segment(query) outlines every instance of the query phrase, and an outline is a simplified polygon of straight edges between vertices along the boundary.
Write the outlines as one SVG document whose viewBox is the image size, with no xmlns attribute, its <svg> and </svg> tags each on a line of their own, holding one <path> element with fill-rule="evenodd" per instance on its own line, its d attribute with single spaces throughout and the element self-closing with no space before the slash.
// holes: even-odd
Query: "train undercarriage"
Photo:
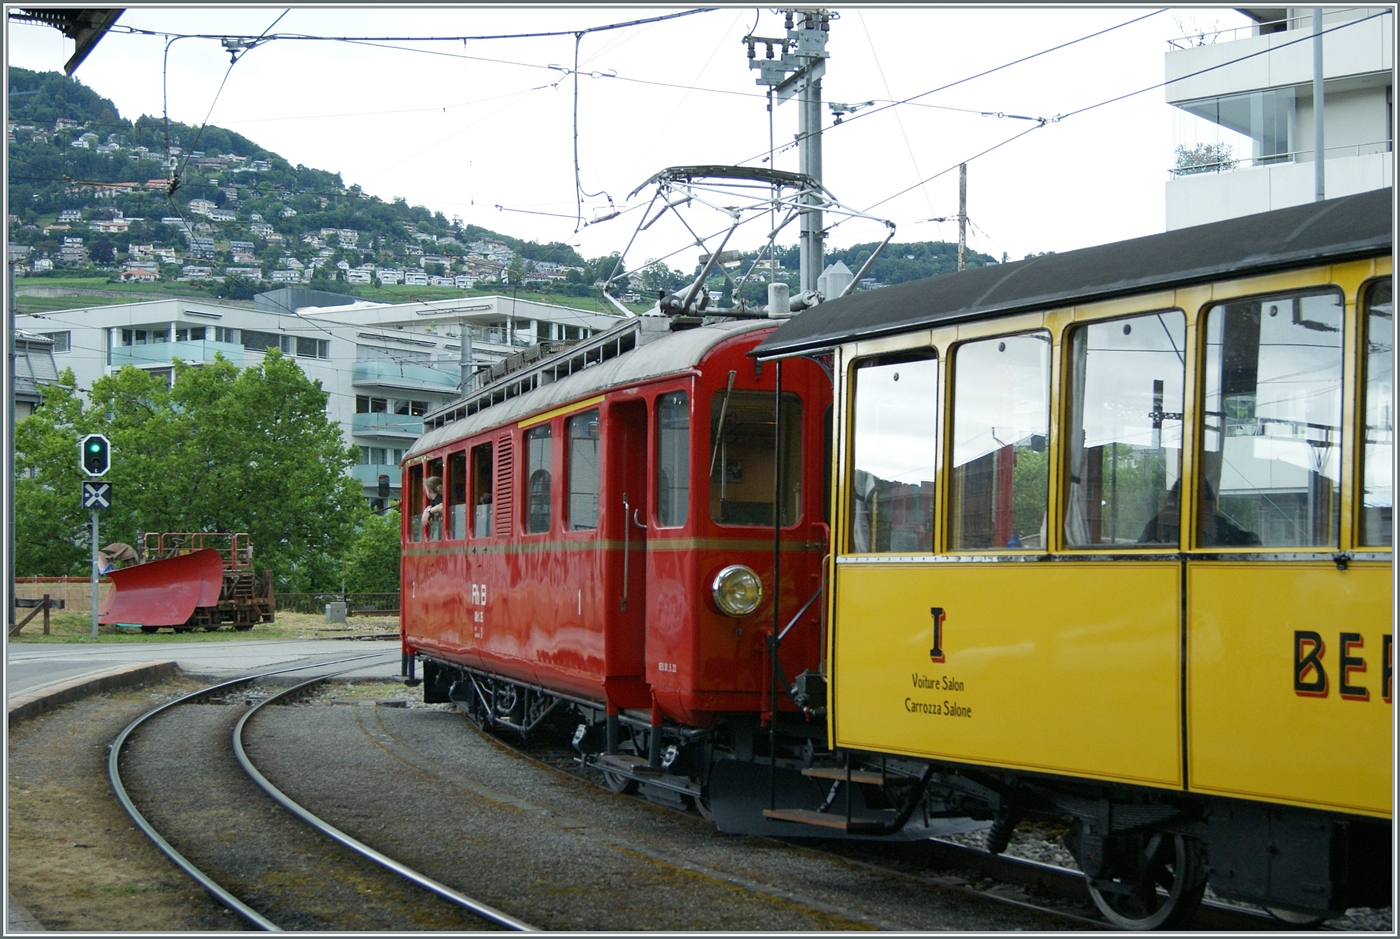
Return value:
<svg viewBox="0 0 1400 939">
<path fill-rule="evenodd" d="M 907 841 L 987 828 L 987 851 L 999 855 L 1022 819 L 1041 818 L 1069 825 L 1065 843 L 1083 870 L 1090 895 L 1105 917 L 1123 929 L 1176 929 L 1191 919 L 1208 885 L 1217 896 L 1261 905 L 1286 925 L 1318 922 L 1357 906 L 1388 906 L 1391 901 L 1391 830 L 1387 823 L 1317 811 L 1006 771 L 826 749 L 824 723 L 784 713 L 774 734 L 753 715 L 728 715 L 709 729 L 652 723 L 648 712 L 626 710 L 610 716 L 602 704 L 426 658 L 422 672 L 425 702 L 453 703 L 481 730 L 571 742 L 581 764 L 599 770 L 609 789 L 695 810 L 728 833 L 791 837 Z"/>
</svg>

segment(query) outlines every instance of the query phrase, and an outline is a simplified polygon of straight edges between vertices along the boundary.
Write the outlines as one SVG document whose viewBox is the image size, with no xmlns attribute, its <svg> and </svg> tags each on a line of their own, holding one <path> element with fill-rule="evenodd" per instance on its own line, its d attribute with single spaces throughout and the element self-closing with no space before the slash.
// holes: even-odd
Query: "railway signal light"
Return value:
<svg viewBox="0 0 1400 939">
<path fill-rule="evenodd" d="M 386 474 L 378 474 L 377 496 L 380 498 L 388 498 L 390 495 L 390 477 Z"/>
<path fill-rule="evenodd" d="M 82 438 L 80 445 L 80 464 L 85 473 L 93 477 L 100 477 L 106 474 L 110 467 L 110 445 L 108 440 L 103 434 L 89 434 Z"/>
</svg>

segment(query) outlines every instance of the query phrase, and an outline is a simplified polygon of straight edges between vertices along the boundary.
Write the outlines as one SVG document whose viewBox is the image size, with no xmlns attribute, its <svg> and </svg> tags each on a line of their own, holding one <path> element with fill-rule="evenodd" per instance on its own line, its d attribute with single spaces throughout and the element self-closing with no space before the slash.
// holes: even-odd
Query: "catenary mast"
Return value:
<svg viewBox="0 0 1400 939">
<path fill-rule="evenodd" d="M 780 104 L 797 94 L 800 106 L 798 135 L 799 172 L 821 184 L 822 178 L 822 96 L 821 79 L 825 72 L 826 46 L 830 24 L 837 15 L 824 9 L 785 9 L 786 37 L 779 39 L 765 38 L 752 35 L 745 37 L 751 67 L 760 71 L 756 84 L 769 86 Z M 801 201 L 812 207 L 802 213 L 800 241 L 800 291 L 815 291 L 823 268 L 823 222 L 820 192 L 808 192 Z M 765 56 L 757 59 L 756 48 L 759 44 L 765 48 Z"/>
</svg>

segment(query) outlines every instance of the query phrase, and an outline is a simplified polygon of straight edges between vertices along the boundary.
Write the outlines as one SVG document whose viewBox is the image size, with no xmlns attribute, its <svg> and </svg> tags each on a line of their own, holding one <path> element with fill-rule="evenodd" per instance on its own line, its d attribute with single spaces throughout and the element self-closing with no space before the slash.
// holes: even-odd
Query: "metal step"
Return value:
<svg viewBox="0 0 1400 939">
<path fill-rule="evenodd" d="M 860 770 L 850 770 L 848 775 L 847 769 L 840 767 L 807 767 L 802 770 L 803 776 L 837 780 L 879 786 L 885 785 L 887 781 L 891 781 L 891 777 L 875 772 Z M 893 777 L 897 779 L 902 777 Z"/>
<path fill-rule="evenodd" d="M 886 832 L 887 826 L 882 822 L 858 819 L 848 819 L 843 815 L 798 809 L 763 809 L 763 816 L 770 819 L 837 829 L 852 834 L 876 834 Z"/>
<path fill-rule="evenodd" d="M 658 775 L 664 772 L 663 767 L 651 767 L 647 758 L 630 754 L 602 754 L 595 758 L 597 763 L 623 771 L 639 775 Z"/>
</svg>

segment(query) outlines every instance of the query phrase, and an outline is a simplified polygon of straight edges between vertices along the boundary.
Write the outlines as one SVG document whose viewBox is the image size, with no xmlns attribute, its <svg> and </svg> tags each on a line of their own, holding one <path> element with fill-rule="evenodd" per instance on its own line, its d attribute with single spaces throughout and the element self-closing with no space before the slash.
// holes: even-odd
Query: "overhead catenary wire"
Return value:
<svg viewBox="0 0 1400 939">
<path fill-rule="evenodd" d="M 579 29 L 472 35 L 398 36 L 340 36 L 297 34 L 275 34 L 266 38 L 270 40 L 299 39 L 321 41 L 354 42 L 358 41 L 460 43 L 479 41 L 552 38 L 574 35 Z M 661 22 L 715 11 L 719 8 L 698 8 L 669 14 L 583 28 L 583 32 L 601 32 Z M 139 35 L 165 36 L 174 35 L 191 38 L 218 39 L 245 39 L 253 37 L 219 34 L 174 33 L 119 24 L 114 26 L 109 32 Z"/>
<path fill-rule="evenodd" d="M 1140 94 L 1163 88 L 1168 85 L 1215 71 L 1303 42 L 1312 42 L 1314 36 L 1310 35 L 1275 45 L 1253 52 L 1127 93 L 1122 94 L 1058 115 L 1053 119 L 1055 123 Z M 1038 123 L 1024 131 L 991 146 L 881 200 L 868 206 L 864 211 L 869 211 L 917 188 L 956 169 L 958 165 L 971 162 L 1047 126 L 1049 122 Z M 1392 15 L 1393 11 L 1387 10 L 1330 27 L 1321 32 L 1325 34 L 1370 20 L 1379 16 Z M 841 220 L 828 228 L 835 228 L 847 220 Z M 847 120 L 841 126 L 852 122 Z"/>
</svg>

